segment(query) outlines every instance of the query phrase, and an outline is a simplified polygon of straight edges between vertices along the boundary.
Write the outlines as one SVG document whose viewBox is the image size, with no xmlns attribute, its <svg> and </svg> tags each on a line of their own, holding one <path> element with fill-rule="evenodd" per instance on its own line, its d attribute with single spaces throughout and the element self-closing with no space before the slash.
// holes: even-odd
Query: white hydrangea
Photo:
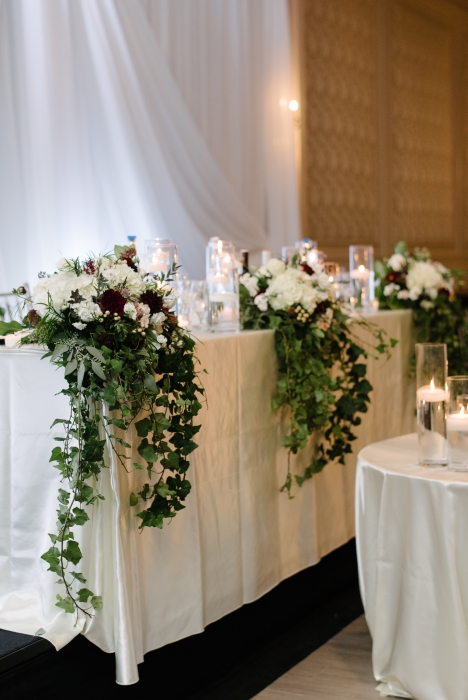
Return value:
<svg viewBox="0 0 468 700">
<path fill-rule="evenodd" d="M 401 290 L 397 293 L 397 298 L 402 300 L 406 300 L 409 298 L 409 294 L 408 290 L 403 290 L 405 289 Z"/>
<path fill-rule="evenodd" d="M 124 307 L 124 314 L 133 320 L 136 320 L 137 315 L 137 311 L 135 305 L 131 302 L 127 302 Z"/>
<path fill-rule="evenodd" d="M 108 284 L 111 289 L 119 289 L 125 286 L 130 292 L 131 296 L 140 296 L 145 290 L 146 286 L 139 274 L 131 268 L 123 261 L 119 261 L 113 266 L 102 270 L 103 277 L 107 280 Z"/>
<path fill-rule="evenodd" d="M 406 265 L 406 257 L 398 253 L 395 253 L 389 258 L 388 263 L 392 270 L 396 272 L 400 272 Z"/>
<path fill-rule="evenodd" d="M 249 292 L 250 296 L 255 297 L 258 292 L 258 278 L 254 275 L 249 274 L 251 273 L 246 273 L 241 276 L 239 280 L 242 285 L 246 287 Z"/>
<path fill-rule="evenodd" d="M 436 298 L 439 288 L 444 287 L 445 284 L 441 273 L 434 264 L 424 261 L 415 261 L 411 263 L 407 277 L 407 286 L 409 290 L 411 299 L 416 300 L 421 294 L 425 292 L 432 298 Z"/>
<path fill-rule="evenodd" d="M 262 311 L 266 311 L 268 308 L 268 297 L 264 293 L 260 294 L 259 294 L 255 297 L 254 302 L 261 312 Z"/>
<path fill-rule="evenodd" d="M 40 314 L 44 312 L 45 305 L 49 303 L 49 294 L 56 311 L 61 311 L 69 305 L 74 303 L 71 297 L 72 292 L 77 291 L 85 301 L 89 301 L 96 292 L 95 286 L 96 278 L 88 274 L 76 275 L 74 271 L 62 271 L 49 277 L 40 279 L 33 291 L 33 306 Z"/>
<path fill-rule="evenodd" d="M 276 310 L 285 310 L 296 304 L 300 304 L 309 314 L 313 313 L 318 303 L 327 299 L 332 299 L 334 295 L 334 289 L 327 276 L 323 274 L 311 276 L 301 270 L 294 268 L 286 268 L 284 272 L 274 277 L 265 294 L 271 307 Z"/>
<path fill-rule="evenodd" d="M 78 315 L 81 320 L 87 323 L 98 317 L 102 316 L 102 311 L 98 304 L 95 303 L 91 300 L 87 300 L 74 304 L 70 304 L 70 308 L 74 309 Z"/>
<path fill-rule="evenodd" d="M 111 267 L 112 264 L 108 257 L 100 257 L 96 259 L 99 266 L 101 272 Z"/>
<path fill-rule="evenodd" d="M 270 273 L 272 277 L 276 277 L 281 274 L 285 271 L 286 267 L 284 262 L 276 258 L 271 258 L 266 264 L 265 269 Z"/>
</svg>

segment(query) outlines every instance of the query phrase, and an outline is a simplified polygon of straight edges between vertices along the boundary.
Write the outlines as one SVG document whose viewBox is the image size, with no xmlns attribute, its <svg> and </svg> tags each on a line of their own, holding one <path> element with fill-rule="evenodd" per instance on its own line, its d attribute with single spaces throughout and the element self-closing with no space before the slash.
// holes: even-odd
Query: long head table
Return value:
<svg viewBox="0 0 468 700">
<path fill-rule="evenodd" d="M 35 349 L 0 349 L 0 628 L 32 634 L 42 627 L 46 637 L 59 649 L 81 631 L 104 651 L 117 653 L 117 683 L 128 684 L 138 681 L 137 667 L 146 652 L 201 631 L 208 624 L 264 594 L 283 579 L 312 564 L 354 536 L 354 457 L 344 466 L 332 464 L 294 493 L 293 501 L 279 491 L 286 475 L 287 455 L 281 444 L 285 421 L 269 407 L 276 383 L 276 360 L 273 331 L 261 331 L 227 335 L 200 335 L 196 353 L 208 374 L 202 376 L 209 402 L 200 416 L 202 427 L 188 476 L 194 486 L 184 509 L 163 531 L 146 529 L 140 534 L 134 508 L 129 507 L 129 493 L 139 491 L 147 474 L 136 471 L 128 474 L 109 457 L 110 469 L 102 472 L 100 488 L 106 499 L 90 508 L 91 521 L 82 529 L 83 571 L 91 589 L 103 597 L 104 607 L 85 628 L 54 605 L 56 594 L 64 592 L 39 556 L 50 546 L 47 532 L 54 532 L 58 474 L 48 462 L 58 429 L 49 427 L 56 417 L 67 417 L 67 401 L 57 394 L 65 380 Z M 369 361 L 369 378 L 374 387 L 371 407 L 360 428 L 355 453 L 365 444 L 414 430 L 414 390 L 407 374 L 413 339 L 411 313 L 405 312 L 379 312 L 370 319 L 399 341 L 390 360 Z M 293 469 L 300 472 L 307 464 L 314 443 L 293 461 Z"/>
</svg>

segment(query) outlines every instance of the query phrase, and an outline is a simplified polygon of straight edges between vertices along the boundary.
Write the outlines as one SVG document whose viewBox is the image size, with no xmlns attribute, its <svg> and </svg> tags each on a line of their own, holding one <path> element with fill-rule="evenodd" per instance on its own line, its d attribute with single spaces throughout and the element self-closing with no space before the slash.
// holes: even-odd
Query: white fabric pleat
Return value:
<svg viewBox="0 0 468 700">
<path fill-rule="evenodd" d="M 291 98 L 288 22 L 286 0 L 205 0 L 197 2 L 154 0 L 1 0 L 0 17 L 0 290 L 36 278 L 39 269 L 50 270 L 60 253 L 69 256 L 110 249 L 115 242 L 124 242 L 127 235 L 137 235 L 141 247 L 145 239 L 156 236 L 168 237 L 179 244 L 184 271 L 195 277 L 204 277 L 204 245 L 213 234 L 229 238 L 239 247 L 276 249 L 299 235 L 297 192 L 294 166 L 293 127 L 290 113 L 278 101 Z"/>
</svg>

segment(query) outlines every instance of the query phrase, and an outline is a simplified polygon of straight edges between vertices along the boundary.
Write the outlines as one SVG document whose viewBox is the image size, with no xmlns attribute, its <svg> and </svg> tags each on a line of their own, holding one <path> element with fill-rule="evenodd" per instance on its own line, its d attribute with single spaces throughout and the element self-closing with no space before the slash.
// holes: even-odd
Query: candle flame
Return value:
<svg viewBox="0 0 468 700">
<path fill-rule="evenodd" d="M 430 390 L 433 391 L 435 390 L 434 379 L 432 379 L 430 383 Z"/>
<path fill-rule="evenodd" d="M 329 281 L 331 282 L 335 281 L 334 280 L 333 276 L 329 276 Z"/>
<path fill-rule="evenodd" d="M 365 266 L 360 264 L 358 269 L 360 273 L 363 273 L 365 270 Z"/>
<path fill-rule="evenodd" d="M 217 243 L 217 250 L 218 254 L 221 254 L 222 252 L 223 245 L 221 240 L 220 239 Z"/>
<path fill-rule="evenodd" d="M 459 416 L 460 415 L 464 415 L 465 413 L 465 407 L 462 405 L 460 408 Z"/>
</svg>

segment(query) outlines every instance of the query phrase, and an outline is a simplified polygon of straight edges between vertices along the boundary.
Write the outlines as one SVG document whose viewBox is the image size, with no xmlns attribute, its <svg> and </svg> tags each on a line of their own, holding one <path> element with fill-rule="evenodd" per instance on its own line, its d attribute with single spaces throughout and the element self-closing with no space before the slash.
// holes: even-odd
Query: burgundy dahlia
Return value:
<svg viewBox="0 0 468 700">
<path fill-rule="evenodd" d="M 104 292 L 101 299 L 100 303 L 100 307 L 103 312 L 109 311 L 112 314 L 116 313 L 120 316 L 123 312 L 126 301 L 122 294 L 116 290 L 109 289 Z"/>
<path fill-rule="evenodd" d="M 158 294 L 154 291 L 148 290 L 141 295 L 140 300 L 143 303 L 148 305 L 152 314 L 157 313 L 163 310 L 164 298 Z"/>
<path fill-rule="evenodd" d="M 398 277 L 398 273 L 393 271 L 387 274 L 386 278 L 385 278 L 388 283 L 393 283 L 396 281 Z"/>
<path fill-rule="evenodd" d="M 306 274 L 307 274 L 311 276 L 315 273 L 314 272 L 311 267 L 307 264 L 304 263 L 299 266 Z"/>
<path fill-rule="evenodd" d="M 132 259 L 136 254 L 136 249 L 132 247 L 131 247 L 121 253 L 120 258 L 122 260 L 132 269 L 135 271 L 138 271 L 136 264 L 134 263 Z"/>
</svg>

